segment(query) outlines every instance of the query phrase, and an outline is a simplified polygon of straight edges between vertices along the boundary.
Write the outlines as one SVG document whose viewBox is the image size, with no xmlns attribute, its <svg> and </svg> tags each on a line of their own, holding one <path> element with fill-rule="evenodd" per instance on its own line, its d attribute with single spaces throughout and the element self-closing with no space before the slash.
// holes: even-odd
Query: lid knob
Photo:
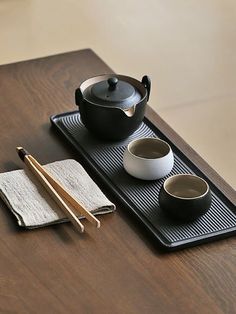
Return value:
<svg viewBox="0 0 236 314">
<path fill-rule="evenodd" d="M 112 77 L 107 80 L 107 81 L 109 85 L 109 90 L 115 90 L 116 88 L 116 86 L 118 82 L 118 78 L 114 77 Z"/>
</svg>

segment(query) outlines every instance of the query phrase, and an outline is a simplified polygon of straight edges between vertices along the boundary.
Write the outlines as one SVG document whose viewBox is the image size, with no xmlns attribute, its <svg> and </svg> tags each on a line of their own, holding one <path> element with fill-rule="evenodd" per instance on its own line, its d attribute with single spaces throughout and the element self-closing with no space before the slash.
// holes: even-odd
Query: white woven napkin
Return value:
<svg viewBox="0 0 236 314">
<path fill-rule="evenodd" d="M 28 228 L 35 228 L 56 223 L 64 222 L 68 220 L 62 211 L 46 190 L 28 169 L 17 170 L 0 174 L 0 195 L 10 209 L 16 217 L 19 225 Z M 84 207 L 95 215 L 108 213 L 115 210 L 115 205 L 111 203 L 79 163 L 74 160 L 69 159 L 62 161 L 57 161 L 44 166 L 47 171 L 65 188 L 69 191 L 71 195 L 79 201 Z"/>
</svg>

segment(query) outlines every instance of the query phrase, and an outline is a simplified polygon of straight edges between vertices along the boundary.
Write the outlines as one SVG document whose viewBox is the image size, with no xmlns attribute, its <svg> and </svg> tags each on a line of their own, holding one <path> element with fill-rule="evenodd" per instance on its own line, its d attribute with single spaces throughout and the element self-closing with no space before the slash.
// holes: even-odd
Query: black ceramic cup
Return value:
<svg viewBox="0 0 236 314">
<path fill-rule="evenodd" d="M 207 212 L 210 207 L 211 203 L 211 194 L 209 186 L 207 182 L 203 179 L 197 176 L 190 174 L 179 174 L 170 177 L 166 179 L 161 189 L 159 196 L 159 200 L 160 206 L 167 214 L 176 219 L 184 221 L 190 221 L 194 220 Z"/>
</svg>

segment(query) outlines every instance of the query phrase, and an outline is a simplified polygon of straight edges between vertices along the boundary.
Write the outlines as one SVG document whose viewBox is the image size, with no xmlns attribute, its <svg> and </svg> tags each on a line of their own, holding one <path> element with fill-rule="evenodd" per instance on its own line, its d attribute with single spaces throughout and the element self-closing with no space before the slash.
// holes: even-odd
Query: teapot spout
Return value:
<svg viewBox="0 0 236 314">
<path fill-rule="evenodd" d="M 121 110 L 129 117 L 132 117 L 133 116 L 135 112 L 135 107 L 137 106 L 133 106 L 133 107 L 126 109 Z"/>
</svg>

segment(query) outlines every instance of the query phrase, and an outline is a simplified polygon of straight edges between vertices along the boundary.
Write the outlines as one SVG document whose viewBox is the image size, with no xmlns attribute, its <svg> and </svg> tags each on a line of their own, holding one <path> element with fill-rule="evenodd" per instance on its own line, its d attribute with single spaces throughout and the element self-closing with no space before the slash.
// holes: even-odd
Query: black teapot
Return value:
<svg viewBox="0 0 236 314">
<path fill-rule="evenodd" d="M 76 104 L 79 108 L 81 119 L 86 128 L 99 138 L 107 140 L 120 140 L 125 138 L 132 134 L 140 125 L 144 117 L 146 105 L 150 94 L 151 83 L 148 76 L 144 76 L 141 82 L 131 77 L 113 74 L 106 74 L 90 78 L 84 81 L 75 92 L 75 96 Z"/>
</svg>

